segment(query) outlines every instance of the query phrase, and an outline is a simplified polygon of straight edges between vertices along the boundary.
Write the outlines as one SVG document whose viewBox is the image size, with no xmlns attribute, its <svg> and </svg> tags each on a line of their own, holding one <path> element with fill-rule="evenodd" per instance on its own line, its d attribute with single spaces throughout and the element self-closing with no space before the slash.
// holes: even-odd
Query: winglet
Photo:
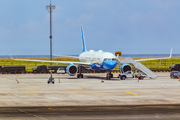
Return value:
<svg viewBox="0 0 180 120">
<path fill-rule="evenodd" d="M 10 54 L 10 58 L 13 59 L 13 58 L 9 49 L 8 49 Z"/>
<path fill-rule="evenodd" d="M 86 50 L 86 46 L 84 37 L 83 28 L 81 24 L 81 31 L 82 37 L 81 35 L 82 39 L 82 43 L 83 47 L 82 45 L 83 49 L 83 53 L 84 52 L 88 51 Z"/>
<path fill-rule="evenodd" d="M 172 47 L 171 49 L 169 58 L 173 57 L 172 56 Z"/>
</svg>

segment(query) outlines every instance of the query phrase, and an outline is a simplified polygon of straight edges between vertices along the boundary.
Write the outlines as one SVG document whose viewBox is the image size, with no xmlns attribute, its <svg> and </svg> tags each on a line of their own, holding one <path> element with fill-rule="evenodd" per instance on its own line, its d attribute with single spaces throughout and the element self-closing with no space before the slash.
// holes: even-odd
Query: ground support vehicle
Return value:
<svg viewBox="0 0 180 120">
<path fill-rule="evenodd" d="M 122 80 L 125 80 L 127 78 L 140 78 L 138 79 L 142 80 L 147 76 L 141 73 L 136 73 L 138 74 L 131 72 L 133 71 L 127 71 L 123 73 L 120 73 L 118 77 L 119 78 Z"/>
<path fill-rule="evenodd" d="M 33 73 L 48 73 L 50 71 L 48 70 L 46 65 L 42 65 L 40 66 L 36 66 L 36 67 L 32 69 Z"/>
<path fill-rule="evenodd" d="M 174 64 L 173 66 L 169 67 L 169 70 L 172 71 L 180 71 L 180 64 Z"/>
<path fill-rule="evenodd" d="M 0 73 L 5 73 L 4 67 L 3 69 L 1 65 L 0 68 Z"/>
<path fill-rule="evenodd" d="M 171 79 L 173 79 L 177 78 L 177 80 L 180 76 L 180 72 L 178 71 L 171 71 L 170 76 Z"/>
<path fill-rule="evenodd" d="M 66 73 L 66 70 L 65 70 L 67 66 L 48 66 L 47 69 L 52 71 L 52 73 L 57 73 L 57 71 L 59 68 L 63 68 L 65 71 Z"/>
<path fill-rule="evenodd" d="M 65 74 L 65 69 L 63 68 L 58 68 L 57 73 L 58 74 Z"/>
<path fill-rule="evenodd" d="M 142 80 L 147 76 L 145 74 L 141 73 L 137 73 L 136 75 L 135 73 L 135 78 L 140 78 L 138 79 Z"/>
<path fill-rule="evenodd" d="M 26 70 L 24 65 L 19 65 L 21 66 L 0 66 L 0 72 L 3 73 L 9 73 L 14 74 L 17 73 L 15 74 L 20 73 L 25 73 L 26 71 Z"/>
</svg>

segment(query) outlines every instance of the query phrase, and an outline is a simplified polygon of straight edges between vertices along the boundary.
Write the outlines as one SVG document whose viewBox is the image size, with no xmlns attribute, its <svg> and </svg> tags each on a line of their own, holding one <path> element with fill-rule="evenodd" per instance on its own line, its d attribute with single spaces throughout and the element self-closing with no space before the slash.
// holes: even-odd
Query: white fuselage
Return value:
<svg viewBox="0 0 180 120">
<path fill-rule="evenodd" d="M 91 51 L 81 53 L 79 56 L 79 60 L 82 62 L 84 62 L 97 63 L 102 64 L 105 59 L 110 59 L 108 60 L 116 59 L 115 55 L 109 52 L 104 52 L 100 50 L 98 51 L 89 50 Z"/>
</svg>

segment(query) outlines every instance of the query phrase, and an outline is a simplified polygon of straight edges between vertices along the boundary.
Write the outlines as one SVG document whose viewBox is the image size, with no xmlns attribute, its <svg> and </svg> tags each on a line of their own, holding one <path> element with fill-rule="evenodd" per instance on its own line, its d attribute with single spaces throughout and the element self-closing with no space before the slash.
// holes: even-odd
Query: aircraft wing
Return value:
<svg viewBox="0 0 180 120">
<path fill-rule="evenodd" d="M 153 58 L 145 59 L 141 59 L 137 60 L 129 59 L 125 58 L 127 59 L 123 59 L 121 60 L 117 59 L 118 61 L 118 63 L 131 63 L 133 61 L 138 61 L 136 62 L 142 61 L 155 60 L 166 59 L 170 59 L 172 56 L 172 47 L 171 49 L 170 56 L 169 57 L 157 58 Z M 118 59 L 118 56 L 117 57 Z"/>
<path fill-rule="evenodd" d="M 53 55 L 53 56 L 65 58 L 77 58 L 78 59 L 80 57 L 71 56 L 59 55 Z"/>
<path fill-rule="evenodd" d="M 170 59 L 172 56 L 172 49 L 171 47 L 170 56 L 169 57 L 157 58 L 144 59 L 135 60 L 133 61 L 138 61 L 136 62 L 141 61 L 156 60 L 165 59 Z"/>
<path fill-rule="evenodd" d="M 143 61 L 154 60 L 167 59 L 172 58 L 170 57 L 166 57 L 162 58 L 157 58 L 145 59 L 133 60 L 138 62 L 139 61 Z"/>
<path fill-rule="evenodd" d="M 22 61 L 30 61 L 35 62 L 48 63 L 54 63 L 58 64 L 59 63 L 72 64 L 81 65 L 79 64 L 84 65 L 91 65 L 91 63 L 85 62 L 80 62 L 66 61 L 55 61 L 41 60 L 36 60 L 22 59 L 15 59 L 11 57 L 13 60 Z"/>
</svg>

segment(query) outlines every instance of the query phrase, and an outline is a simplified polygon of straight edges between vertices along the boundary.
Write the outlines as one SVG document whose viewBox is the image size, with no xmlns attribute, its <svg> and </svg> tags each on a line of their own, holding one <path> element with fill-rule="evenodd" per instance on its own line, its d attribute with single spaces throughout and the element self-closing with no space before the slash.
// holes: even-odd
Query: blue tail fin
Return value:
<svg viewBox="0 0 180 120">
<path fill-rule="evenodd" d="M 83 47 L 82 45 L 83 49 L 83 53 L 84 52 L 88 51 L 86 50 L 86 46 L 84 37 L 82 25 L 81 24 L 81 29 L 82 39 L 82 43 Z"/>
</svg>

